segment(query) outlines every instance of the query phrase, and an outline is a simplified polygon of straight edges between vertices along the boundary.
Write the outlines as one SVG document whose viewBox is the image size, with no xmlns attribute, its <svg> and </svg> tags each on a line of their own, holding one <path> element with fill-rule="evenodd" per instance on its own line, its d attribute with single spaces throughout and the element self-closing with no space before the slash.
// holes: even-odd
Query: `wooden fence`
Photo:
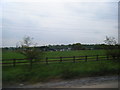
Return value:
<svg viewBox="0 0 120 90">
<path fill-rule="evenodd" d="M 60 63 L 65 62 L 74 62 L 72 63 L 83 62 L 94 61 L 109 60 L 114 59 L 112 57 L 108 56 L 94 55 L 91 55 L 87 56 L 74 56 L 70 57 L 72 56 L 68 57 L 47 57 L 43 59 L 40 58 L 36 59 L 3 59 L 1 64 L 0 62 L 1 65 L 2 63 L 2 66 L 9 66 L 10 65 L 14 67 L 17 65 L 22 64 L 29 64 L 31 66 L 35 63 L 43 63 L 48 64 L 58 62 Z"/>
</svg>

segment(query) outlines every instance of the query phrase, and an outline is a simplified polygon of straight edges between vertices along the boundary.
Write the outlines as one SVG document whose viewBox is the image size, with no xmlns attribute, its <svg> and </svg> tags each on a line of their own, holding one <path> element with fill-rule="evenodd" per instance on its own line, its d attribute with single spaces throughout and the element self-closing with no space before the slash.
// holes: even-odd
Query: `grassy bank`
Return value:
<svg viewBox="0 0 120 90">
<path fill-rule="evenodd" d="M 93 62 L 89 62 L 73 63 L 69 63 L 71 62 L 65 63 L 56 63 L 47 65 L 45 64 L 37 64 L 33 65 L 32 69 L 31 70 L 28 64 L 28 66 L 26 65 L 19 66 L 13 67 L 3 67 L 3 84 L 6 83 L 18 83 L 27 82 L 32 83 L 39 82 L 48 81 L 52 79 L 68 79 L 82 77 L 94 76 L 109 75 L 114 74 L 118 74 L 119 65 L 120 64 L 112 61 L 95 61 Z"/>
</svg>

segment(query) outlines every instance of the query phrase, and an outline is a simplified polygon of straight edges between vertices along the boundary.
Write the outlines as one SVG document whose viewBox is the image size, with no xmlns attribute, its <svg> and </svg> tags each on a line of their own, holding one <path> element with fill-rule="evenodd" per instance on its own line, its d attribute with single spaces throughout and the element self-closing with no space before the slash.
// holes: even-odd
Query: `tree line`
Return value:
<svg viewBox="0 0 120 90">
<path fill-rule="evenodd" d="M 117 43 L 114 37 L 107 37 L 107 35 L 105 41 L 104 39 L 105 44 L 85 44 L 77 43 L 65 45 L 54 45 L 40 46 L 36 46 L 35 42 L 34 44 L 31 37 L 27 36 L 28 37 L 24 37 L 22 42 L 19 43 L 21 44 L 16 47 L 7 47 L 2 49 L 3 51 L 10 50 L 16 51 L 24 55 L 29 58 L 34 59 L 40 57 L 42 57 L 43 56 L 45 51 L 64 51 L 79 50 L 97 50 L 102 49 L 106 50 L 106 54 L 109 55 L 111 55 L 113 58 L 117 58 L 115 57 L 119 58 L 120 56 L 120 45 L 118 44 Z"/>
<path fill-rule="evenodd" d="M 110 45 L 102 44 L 88 44 L 74 43 L 75 44 L 62 45 L 64 44 L 60 45 L 53 45 L 39 46 L 34 46 L 34 48 L 35 48 L 41 51 L 65 51 L 78 50 L 97 50 L 104 49 L 108 49 L 108 46 Z M 15 51 L 13 50 L 23 49 L 20 47 L 4 47 L 2 48 L 4 52 L 4 50 L 8 50 Z M 118 46 L 117 44 L 116 47 Z M 32 48 L 32 47 L 28 47 L 31 48 Z M 111 47 L 112 49 L 112 46 Z"/>
</svg>

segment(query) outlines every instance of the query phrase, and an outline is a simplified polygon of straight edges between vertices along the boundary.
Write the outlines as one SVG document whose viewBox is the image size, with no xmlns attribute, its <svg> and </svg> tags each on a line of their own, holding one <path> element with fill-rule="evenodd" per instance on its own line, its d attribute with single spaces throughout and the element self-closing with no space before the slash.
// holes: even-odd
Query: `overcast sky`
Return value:
<svg viewBox="0 0 120 90">
<path fill-rule="evenodd" d="M 115 1 L 117 2 L 67 2 L 69 1 L 63 2 L 13 2 L 8 2 L 6 1 L 6 2 L 2 2 L 2 7 L 0 5 L 0 9 L 2 8 L 2 18 L 0 18 L 1 21 L 2 19 L 2 26 L 0 26 L 1 29 L 2 27 L 2 40 L 3 40 L 2 44 L 4 47 L 7 46 L 16 46 L 17 42 L 21 41 L 24 36 L 29 36 L 34 38 L 34 42 L 37 42 L 39 46 L 40 45 L 67 44 L 77 43 L 88 44 L 94 44 L 105 43 L 103 42 L 106 36 L 111 36 L 116 38 L 117 40 L 118 36 L 118 5 L 117 0 Z"/>
</svg>

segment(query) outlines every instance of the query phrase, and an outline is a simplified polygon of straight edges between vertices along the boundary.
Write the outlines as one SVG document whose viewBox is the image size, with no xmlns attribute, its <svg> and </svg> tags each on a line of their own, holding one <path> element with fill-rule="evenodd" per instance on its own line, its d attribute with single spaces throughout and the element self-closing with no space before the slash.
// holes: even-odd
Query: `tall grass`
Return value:
<svg viewBox="0 0 120 90">
<path fill-rule="evenodd" d="M 116 63 L 111 61 L 98 61 L 94 62 L 89 62 L 73 63 L 56 63 L 47 65 L 45 64 L 37 64 L 33 65 L 32 69 L 30 69 L 29 65 L 27 66 L 25 65 L 13 67 L 3 67 L 3 83 L 8 83 L 12 82 L 14 83 L 19 82 L 17 83 L 27 82 L 31 83 L 38 82 L 48 81 L 52 79 L 68 79 L 80 77 L 97 76 L 113 74 L 117 74 L 118 72 L 119 66 L 118 68 L 119 64 L 120 63 Z"/>
</svg>

